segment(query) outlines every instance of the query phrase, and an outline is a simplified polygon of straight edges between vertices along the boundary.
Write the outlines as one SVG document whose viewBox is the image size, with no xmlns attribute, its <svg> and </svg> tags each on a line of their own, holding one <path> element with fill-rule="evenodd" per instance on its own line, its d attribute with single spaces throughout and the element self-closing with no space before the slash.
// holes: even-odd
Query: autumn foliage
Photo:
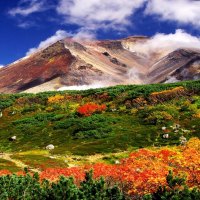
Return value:
<svg viewBox="0 0 200 200">
<path fill-rule="evenodd" d="M 146 149 L 142 149 L 135 151 L 130 154 L 128 158 L 122 159 L 119 163 L 114 165 L 102 163 L 98 163 L 91 165 L 80 166 L 68 168 L 51 168 L 47 169 L 40 173 L 40 179 L 47 179 L 53 181 L 57 181 L 61 175 L 68 177 L 73 176 L 77 184 L 84 180 L 85 172 L 93 168 L 94 178 L 97 179 L 101 177 L 101 176 L 105 177 L 106 181 L 112 184 L 118 183 L 122 190 L 127 194 L 135 198 L 137 196 L 142 196 L 146 194 L 155 192 L 159 186 L 163 186 L 167 185 L 166 178 L 169 171 L 173 171 L 174 174 L 184 176 L 187 178 L 187 185 L 191 188 L 200 186 L 200 140 L 197 138 L 192 138 L 187 144 L 186 146 L 172 147 L 167 147 Z M 0 171 L 0 175 L 9 174 L 9 171 L 2 170 L 4 171 Z"/>
<path fill-rule="evenodd" d="M 54 96 L 50 96 L 48 99 L 48 103 L 50 104 L 63 102 L 65 98 L 63 95 L 58 94 Z"/>
<path fill-rule="evenodd" d="M 155 92 L 151 93 L 149 97 L 150 101 L 154 103 L 163 102 L 167 100 L 170 100 L 174 98 L 177 98 L 187 95 L 187 91 L 184 87 L 180 86 L 172 89 L 166 90 L 164 90 L 160 92 Z"/>
<path fill-rule="evenodd" d="M 88 103 L 86 104 L 85 104 L 79 107 L 77 110 L 78 113 L 83 116 L 89 116 L 93 114 L 94 113 L 96 113 L 101 112 L 106 110 L 106 106 L 105 104 L 101 105 L 100 105 L 93 103 Z"/>
<path fill-rule="evenodd" d="M 74 176 L 77 183 L 83 180 L 85 172 L 93 168 L 94 174 L 94 178 L 98 178 L 104 176 L 107 181 L 114 183 L 118 182 L 123 191 L 131 196 L 143 195 L 149 193 L 154 193 L 161 184 L 163 186 L 167 184 L 166 179 L 169 170 L 172 170 L 175 175 L 181 175 L 187 177 L 187 184 L 189 187 L 200 186 L 200 151 L 199 153 L 200 145 L 200 140 L 197 138 L 195 138 L 190 140 L 186 146 L 174 147 L 167 148 L 167 147 L 160 148 L 146 149 L 141 149 L 132 153 L 131 153 L 129 157 L 120 161 L 120 164 L 111 165 L 102 163 L 98 163 L 93 165 L 88 165 L 80 167 L 76 167 L 59 169 L 47 169 L 41 173 L 41 179 L 47 178 L 54 181 L 57 180 L 60 175 L 69 176 Z"/>
</svg>

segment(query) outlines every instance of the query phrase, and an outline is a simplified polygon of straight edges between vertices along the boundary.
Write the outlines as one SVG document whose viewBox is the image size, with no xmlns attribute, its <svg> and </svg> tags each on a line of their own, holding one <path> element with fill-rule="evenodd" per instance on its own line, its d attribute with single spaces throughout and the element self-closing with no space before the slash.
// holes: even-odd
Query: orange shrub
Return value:
<svg viewBox="0 0 200 200">
<path fill-rule="evenodd" d="M 89 116 L 93 114 L 93 113 L 105 111 L 106 110 L 106 106 L 105 104 L 101 105 L 100 105 L 93 103 L 88 103 L 86 104 L 85 104 L 81 106 L 77 109 L 77 112 L 81 115 L 85 116 Z"/>
<path fill-rule="evenodd" d="M 173 171 L 175 175 L 181 174 L 187 176 L 187 183 L 190 188 L 195 186 L 199 187 L 200 183 L 200 157 L 199 146 L 200 140 L 196 138 L 191 141 L 184 147 L 171 147 L 155 148 L 151 150 L 147 149 L 141 149 L 130 154 L 128 158 L 121 160 L 119 164 L 112 165 L 101 163 L 79 167 L 70 168 L 62 169 L 47 169 L 41 173 L 41 178 L 46 178 L 52 180 L 56 180 L 60 175 L 69 176 L 74 176 L 77 182 L 83 180 L 84 176 L 84 172 L 93 169 L 94 173 L 94 178 L 98 178 L 104 176 L 106 180 L 113 183 L 118 182 L 123 190 L 131 196 L 143 195 L 143 194 L 155 192 L 159 186 L 163 186 L 167 184 L 166 179 L 169 170 Z M 195 143 L 194 147 L 191 146 Z"/>
</svg>

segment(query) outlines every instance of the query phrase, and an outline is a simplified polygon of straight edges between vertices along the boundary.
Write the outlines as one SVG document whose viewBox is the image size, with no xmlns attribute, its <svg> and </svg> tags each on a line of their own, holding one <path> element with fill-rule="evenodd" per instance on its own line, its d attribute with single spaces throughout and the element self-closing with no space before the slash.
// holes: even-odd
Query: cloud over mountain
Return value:
<svg viewBox="0 0 200 200">
<path fill-rule="evenodd" d="M 155 35 L 150 39 L 145 42 L 139 42 L 135 45 L 132 47 L 132 51 L 136 51 L 136 50 L 141 52 L 147 54 L 155 52 L 160 52 L 164 50 L 167 52 L 173 51 L 179 48 L 199 48 L 200 50 L 200 37 L 193 36 L 183 30 L 179 29 L 174 33 L 169 34 L 159 33 L 158 33 Z"/>
</svg>

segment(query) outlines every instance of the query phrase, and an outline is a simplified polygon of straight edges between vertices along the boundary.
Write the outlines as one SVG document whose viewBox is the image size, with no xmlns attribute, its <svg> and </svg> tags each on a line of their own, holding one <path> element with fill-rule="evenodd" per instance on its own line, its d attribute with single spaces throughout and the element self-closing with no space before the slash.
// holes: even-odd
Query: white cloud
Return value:
<svg viewBox="0 0 200 200">
<path fill-rule="evenodd" d="M 34 22 L 27 21 L 25 22 L 20 22 L 17 26 L 24 29 L 28 28 L 35 25 Z"/>
<path fill-rule="evenodd" d="M 200 14 L 199 16 L 200 8 L 200 1 L 190 0 L 149 0 L 147 6 L 145 13 L 150 15 L 153 14 L 157 15 L 162 18 L 158 18 L 160 19 L 165 20 L 175 21 L 181 24 L 192 24 L 192 25 L 200 27 Z"/>
<path fill-rule="evenodd" d="M 36 47 L 29 49 L 26 55 L 29 55 L 39 50 L 41 50 L 49 46 L 54 43 L 67 37 L 71 37 L 75 39 L 76 40 L 80 40 L 78 39 L 85 40 L 90 40 L 95 39 L 95 34 L 92 32 L 82 29 L 78 30 L 78 32 L 74 33 L 73 33 L 62 30 L 60 30 L 56 31 L 55 35 L 52 36 L 39 43 L 40 44 Z"/>
<path fill-rule="evenodd" d="M 79 31 L 73 34 L 73 38 L 76 40 L 80 40 L 78 39 L 83 40 L 92 40 L 96 38 L 96 36 L 95 32 L 83 29 L 79 29 L 81 30 L 77 30 Z"/>
<path fill-rule="evenodd" d="M 45 48 L 58 41 L 62 39 L 67 37 L 71 37 L 72 35 L 72 34 L 67 32 L 63 30 L 59 30 L 55 33 L 56 34 L 52 36 L 41 42 L 40 43 L 38 46 L 30 49 L 28 51 L 26 54 L 27 55 L 29 55 L 37 51 Z"/>
<path fill-rule="evenodd" d="M 60 0 L 57 9 L 58 13 L 64 16 L 66 23 L 71 23 L 76 24 L 88 30 L 93 30 L 107 28 L 114 28 L 119 29 L 131 23 L 129 18 L 137 9 L 143 5 L 146 0 L 109 0 Z"/>
<path fill-rule="evenodd" d="M 31 14 L 36 12 L 40 12 L 45 10 L 48 8 L 45 5 L 45 1 L 43 0 L 21 0 L 19 3 L 18 7 L 14 8 L 13 8 L 7 12 L 12 16 L 20 15 L 23 16 L 27 16 Z"/>
<path fill-rule="evenodd" d="M 193 36 L 180 29 L 177 29 L 175 33 L 167 34 L 159 33 L 154 36 L 150 39 L 145 42 L 139 42 L 132 46 L 131 45 L 131 50 L 134 51 L 142 53 L 147 54 L 155 52 L 160 53 L 164 52 L 168 53 L 175 50 L 179 48 L 199 48 L 200 50 L 200 37 Z"/>
<path fill-rule="evenodd" d="M 5 65 L 1 65 L 0 63 L 0 68 L 3 68 L 4 66 Z"/>
</svg>

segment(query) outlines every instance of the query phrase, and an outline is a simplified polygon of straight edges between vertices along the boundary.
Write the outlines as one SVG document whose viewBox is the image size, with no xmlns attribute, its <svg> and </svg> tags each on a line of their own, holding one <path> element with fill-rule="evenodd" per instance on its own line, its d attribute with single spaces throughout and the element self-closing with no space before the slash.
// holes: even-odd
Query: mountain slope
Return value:
<svg viewBox="0 0 200 200">
<path fill-rule="evenodd" d="M 168 82 L 172 81 L 176 81 L 200 79 L 200 52 L 198 51 L 187 49 L 179 49 L 175 51 L 174 51 L 163 58 L 156 63 L 152 66 L 151 67 L 148 74 L 149 81 L 150 83 L 163 82 L 167 81 Z"/>
<path fill-rule="evenodd" d="M 110 86 L 122 84 L 142 84 L 147 83 L 174 82 L 180 80 L 191 80 L 200 78 L 200 52 L 196 50 L 186 49 L 179 49 L 168 54 L 168 50 L 161 52 L 163 53 L 155 52 L 148 54 L 141 53 L 133 48 L 135 44 L 147 41 L 150 38 L 139 36 L 131 37 L 120 40 L 90 41 L 76 41 L 70 38 L 67 38 L 52 45 L 29 56 L 15 62 L 9 65 L 4 68 L 0 69 L 0 93 L 9 93 L 26 91 L 29 92 L 37 92 L 61 89 L 66 86 L 81 86 L 85 85 L 106 86 Z"/>
</svg>

